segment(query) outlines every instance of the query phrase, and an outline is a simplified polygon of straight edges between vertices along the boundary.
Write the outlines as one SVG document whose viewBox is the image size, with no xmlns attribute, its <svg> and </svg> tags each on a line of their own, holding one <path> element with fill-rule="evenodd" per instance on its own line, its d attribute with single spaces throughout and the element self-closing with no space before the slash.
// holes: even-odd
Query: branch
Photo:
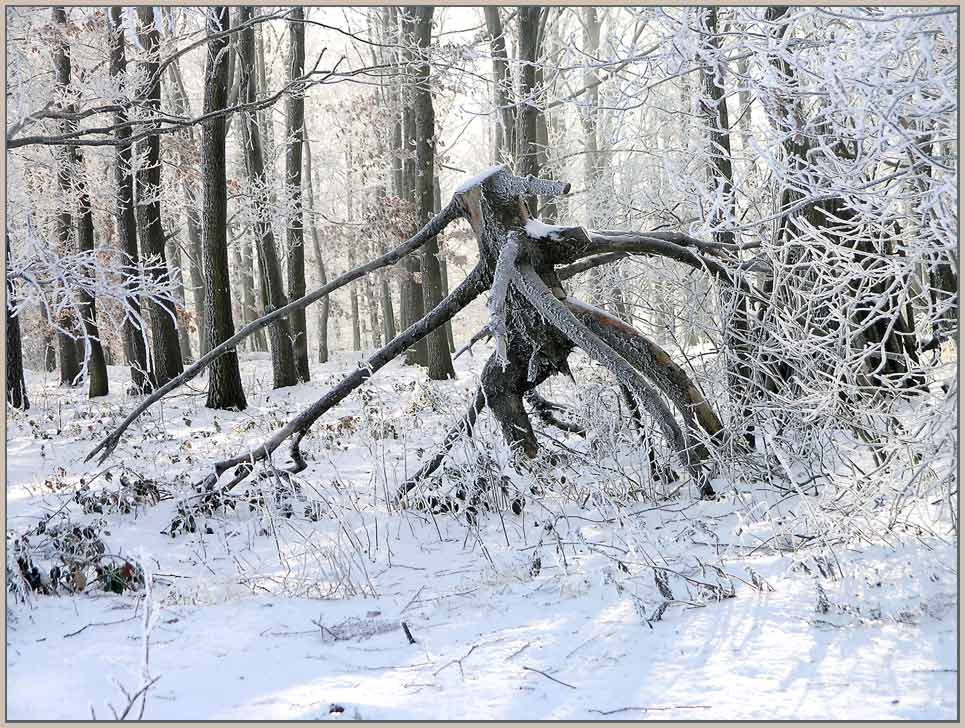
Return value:
<svg viewBox="0 0 965 728">
<path fill-rule="evenodd" d="M 489 330 L 495 338 L 496 346 L 495 358 L 504 368 L 508 362 L 508 345 L 506 325 L 506 301 L 511 281 L 514 275 L 516 260 L 518 256 L 520 247 L 516 239 L 516 234 L 514 230 L 508 234 L 507 241 L 500 250 L 495 269 L 493 282 L 488 303 L 488 307 L 491 315 Z"/>
<path fill-rule="evenodd" d="M 684 437 L 671 412 L 660 396 L 643 378 L 629 362 L 609 345 L 592 332 L 567 308 L 556 297 L 549 288 L 530 266 L 526 265 L 518 267 L 519 273 L 512 283 L 537 311 L 553 326 L 596 361 L 606 368 L 633 391 L 644 407 L 653 414 L 667 439 L 695 475 L 699 475 L 699 465 L 693 458 L 687 447 Z"/>
<path fill-rule="evenodd" d="M 98 461 L 102 463 L 116 447 L 122 434 L 144 411 L 171 391 L 194 378 L 221 355 L 233 350 L 244 339 L 275 321 L 288 316 L 291 312 L 302 309 L 362 276 L 384 267 L 394 264 L 435 237 L 464 211 L 459 202 L 454 199 L 413 236 L 385 255 L 345 273 L 312 292 L 269 313 L 243 327 L 234 335 L 209 351 L 193 365 L 158 389 L 135 409 L 130 415 L 93 450 L 84 458 L 87 462 L 98 453 L 102 453 Z"/>
<path fill-rule="evenodd" d="M 298 443 L 318 419 L 366 381 L 377 371 L 450 319 L 471 302 L 489 285 L 490 277 L 483 266 L 478 265 L 456 289 L 423 318 L 409 327 L 371 357 L 361 366 L 288 423 L 265 442 L 247 453 L 215 464 L 215 476 L 209 477 L 208 481 L 211 485 L 227 470 L 238 465 L 244 465 L 248 473 L 255 463 L 266 459 L 289 437 L 296 435 L 292 450 L 297 450 Z"/>
</svg>

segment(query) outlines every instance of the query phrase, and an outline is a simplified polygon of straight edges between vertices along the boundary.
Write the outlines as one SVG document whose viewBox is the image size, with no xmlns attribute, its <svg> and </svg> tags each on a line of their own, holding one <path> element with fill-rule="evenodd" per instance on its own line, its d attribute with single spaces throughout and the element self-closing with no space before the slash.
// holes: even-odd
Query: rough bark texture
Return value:
<svg viewBox="0 0 965 728">
<path fill-rule="evenodd" d="M 292 300 L 301 298 L 305 292 L 304 224 L 302 206 L 302 152 L 305 134 L 304 89 L 296 86 L 292 90 L 288 100 L 286 112 L 287 132 L 290 141 L 286 150 L 286 183 L 292 198 L 293 211 L 289 218 L 287 234 L 288 250 L 287 264 L 288 282 L 288 294 Z M 303 77 L 305 64 L 305 33 L 304 8 L 295 5 L 291 10 L 291 20 L 288 24 L 289 40 L 289 81 Z M 290 321 L 294 362 L 299 381 L 310 381 L 306 318 L 304 308 L 293 312 Z"/>
<path fill-rule="evenodd" d="M 150 260 L 152 275 L 159 284 L 165 284 L 169 280 L 159 196 L 161 178 L 160 137 L 155 134 L 142 141 L 142 148 L 145 153 L 145 162 L 137 176 L 137 214 L 139 234 L 145 256 Z M 177 329 L 175 305 L 170 301 L 150 301 L 152 340 L 152 379 L 156 388 L 183 372 Z M 137 10 L 139 42 L 148 54 L 139 65 L 146 83 L 138 92 L 140 102 L 153 113 L 160 112 L 161 81 L 158 73 L 160 50 L 160 40 L 152 7 L 139 6 Z"/>
<path fill-rule="evenodd" d="M 6 283 L 6 320 L 5 324 L 6 370 L 5 374 L 6 384 L 6 400 L 12 407 L 25 411 L 29 409 L 29 400 L 24 378 L 20 318 L 17 312 L 14 297 L 14 291 L 11 279 L 7 276 Z M 10 247 L 9 236 L 5 237 L 5 260 L 9 268 L 10 261 Z"/>
<path fill-rule="evenodd" d="M 434 188 L 435 170 L 435 124 L 429 77 L 430 71 L 427 54 L 431 43 L 432 18 L 434 10 L 433 6 L 420 6 L 412 10 L 415 17 L 413 35 L 418 51 L 418 62 L 414 69 L 413 104 L 415 118 L 416 144 L 415 196 L 420 226 L 434 215 L 435 202 Z M 423 310 L 430 310 L 444 298 L 440 269 L 438 241 L 432 238 L 422 250 L 422 276 Z M 447 379 L 455 377 L 445 330 L 430 332 L 426 340 L 428 373 L 430 379 L 436 380 Z"/>
<path fill-rule="evenodd" d="M 234 333 L 227 249 L 227 198 L 225 141 L 227 120 L 222 116 L 217 116 L 203 123 L 201 136 L 202 176 L 202 232 L 204 259 L 206 324 L 208 329 L 207 341 L 215 346 L 230 338 Z M 242 386 L 236 349 L 227 353 L 212 364 L 210 368 L 206 406 L 210 408 L 241 410 L 247 406 Z M 227 101 L 228 89 L 228 36 L 208 40 L 205 75 L 204 113 L 209 114 L 223 109 Z M 229 8 L 222 6 L 206 9 L 209 34 L 217 34 L 229 28 Z"/>
<path fill-rule="evenodd" d="M 403 191 L 402 198 L 418 207 L 416 173 L 416 119 L 414 105 L 414 72 L 415 56 L 412 48 L 415 44 L 413 11 L 409 7 L 401 14 L 401 33 L 405 66 L 402 92 L 403 173 L 402 177 Z M 425 312 L 421 265 L 418 257 L 414 256 L 404 262 L 405 271 L 400 284 L 400 312 L 402 329 L 406 329 L 424 316 Z M 411 365 L 428 366 L 428 349 L 426 341 L 421 339 L 405 354 L 405 362 Z"/>
<path fill-rule="evenodd" d="M 266 174 L 261 132 L 256 114 L 244 113 L 241 126 L 246 167 L 258 210 L 257 220 L 255 225 L 262 282 L 266 295 L 266 313 L 279 309 L 287 304 L 273 230 L 270 223 L 271 215 L 268 198 L 269 180 Z M 292 347 L 290 326 L 288 319 L 277 319 L 270 329 L 274 389 L 297 384 L 297 378 Z M 241 32 L 239 44 L 239 61 L 242 73 L 242 101 L 250 104 L 256 99 L 255 54 L 254 27 L 250 25 Z M 252 18 L 252 8 L 244 5 L 239 12 L 239 23 L 243 24 Z"/>
<path fill-rule="evenodd" d="M 70 210 L 76 197 L 80 194 L 79 206 L 80 212 L 77 222 L 77 247 L 81 250 L 93 250 L 93 231 L 88 226 L 90 219 L 89 201 L 80 176 L 78 154 L 75 147 L 63 147 L 58 154 L 56 173 L 59 187 L 64 196 L 62 209 L 55 222 L 55 232 L 61 252 L 65 254 L 72 250 L 71 231 L 73 220 Z M 77 354 L 80 341 L 76 336 L 76 322 L 73 316 L 68 316 L 60 323 L 65 332 L 58 332 L 61 373 L 61 384 L 72 386 L 78 383 L 86 346 L 81 343 L 81 353 Z M 56 81 L 59 92 L 69 96 L 71 79 L 71 64 L 70 49 L 65 39 L 55 45 L 53 56 Z M 99 341 L 91 341 L 91 357 L 88 363 L 91 397 L 107 393 L 106 370 Z M 77 308 L 85 330 L 84 338 L 89 341 L 92 333 L 96 337 L 96 325 L 93 320 L 93 300 L 86 292 L 81 294 Z M 52 20 L 66 31 L 67 19 L 64 9 L 55 6 L 52 10 Z M 63 125 L 65 134 L 76 128 L 73 122 L 65 121 Z M 73 111 L 73 105 L 68 103 L 64 111 Z"/>
</svg>

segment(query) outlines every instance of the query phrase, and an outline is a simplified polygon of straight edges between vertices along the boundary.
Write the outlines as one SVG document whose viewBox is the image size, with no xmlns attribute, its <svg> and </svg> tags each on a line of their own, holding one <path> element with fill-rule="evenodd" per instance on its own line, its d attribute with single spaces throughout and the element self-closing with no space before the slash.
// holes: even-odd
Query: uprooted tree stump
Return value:
<svg viewBox="0 0 965 728">
<path fill-rule="evenodd" d="M 448 450 L 463 433 L 470 433 L 479 414 L 488 407 L 498 421 L 506 441 L 520 457 L 535 457 L 539 445 L 523 401 L 528 398 L 540 415 L 555 408 L 534 390 L 553 374 L 568 374 L 567 357 L 578 347 L 614 375 L 635 405 L 652 416 L 680 461 L 693 476 L 703 497 L 714 495 L 706 472 L 708 445 L 724 435 L 720 421 L 694 382 L 661 348 L 615 316 L 567 296 L 562 281 L 576 273 L 634 254 L 666 256 L 711 274 L 749 294 L 749 286 L 717 259 L 729 252 L 726 245 L 704 242 L 679 233 L 593 232 L 580 227 L 549 226 L 532 217 L 524 199 L 537 195 L 546 198 L 568 194 L 569 184 L 510 174 L 504 165 L 490 169 L 460 186 L 447 206 L 411 238 L 391 252 L 346 273 L 309 294 L 254 321 L 201 357 L 192 367 L 145 399 L 126 420 L 88 455 L 88 460 L 99 453 L 101 463 L 114 450 L 127 427 L 144 411 L 170 391 L 194 377 L 219 356 L 235 348 L 241 340 L 280 317 L 311 304 L 365 274 L 395 263 L 425 244 L 460 216 L 470 224 L 478 240 L 479 262 L 462 283 L 422 319 L 407 328 L 257 448 L 218 463 L 203 483 L 205 492 L 226 491 L 249 476 L 257 462 L 267 460 L 287 440 L 293 465 L 286 472 L 297 473 L 307 467 L 299 445 L 314 423 L 380 369 L 431 332 L 443 325 L 487 289 L 491 319 L 486 331 L 496 339 L 496 350 L 485 365 L 479 388 L 460 423 L 448 435 L 437 453 L 400 487 L 399 501 L 442 464 Z M 219 487 L 219 479 L 231 469 L 234 477 Z"/>
</svg>

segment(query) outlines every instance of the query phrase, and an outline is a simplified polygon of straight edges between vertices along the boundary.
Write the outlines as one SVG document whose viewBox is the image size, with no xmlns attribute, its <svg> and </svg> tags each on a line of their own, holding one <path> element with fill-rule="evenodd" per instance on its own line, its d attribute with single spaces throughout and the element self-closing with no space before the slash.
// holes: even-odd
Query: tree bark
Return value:
<svg viewBox="0 0 965 728">
<path fill-rule="evenodd" d="M 124 284 L 129 293 L 123 304 L 126 309 L 123 324 L 126 359 L 131 368 L 132 392 L 143 393 L 150 390 L 150 369 L 147 351 L 147 338 L 142 326 L 141 307 L 136 292 L 134 278 L 140 274 L 140 265 L 137 241 L 133 177 L 130 163 L 132 148 L 129 143 L 115 146 L 114 176 L 117 186 L 116 205 L 118 229 L 122 251 L 125 257 L 123 269 L 130 272 L 130 276 L 125 276 Z M 126 63 L 123 32 L 120 28 L 121 7 L 112 6 L 108 14 L 108 28 L 110 55 L 110 76 L 118 81 L 125 75 Z M 122 106 L 114 113 L 114 120 L 118 127 L 116 134 L 119 140 L 129 139 L 131 134 L 130 127 L 124 126 L 128 120 L 126 109 Z M 105 372 L 104 394 L 107 389 Z"/>
<path fill-rule="evenodd" d="M 30 406 L 24 375 L 20 320 L 14 299 L 14 290 L 11 278 L 7 276 L 6 283 L 6 324 L 5 335 L 6 357 L 6 400 L 14 408 L 27 411 Z M 5 261 L 9 269 L 11 256 L 9 235 L 5 239 Z"/>
<path fill-rule="evenodd" d="M 286 152 L 286 184 L 292 199 L 293 210 L 288 221 L 288 255 L 287 259 L 288 291 L 291 300 L 301 298 L 305 292 L 304 225 L 302 203 L 302 152 L 305 134 L 304 89 L 297 87 L 292 89 L 288 100 L 286 117 L 289 142 Z M 289 71 L 289 82 L 304 76 L 305 60 L 305 32 L 304 7 L 293 5 L 288 26 L 290 44 Z M 299 380 L 305 382 L 310 381 L 306 318 L 304 308 L 293 312 L 290 321 L 291 334 L 293 338 L 292 346 L 296 372 Z"/>
<path fill-rule="evenodd" d="M 224 116 L 216 116 L 202 124 L 202 235 L 204 256 L 203 267 L 205 275 L 205 309 L 207 313 L 208 341 L 215 346 L 230 338 L 234 333 L 227 249 L 227 184 L 225 143 L 226 121 Z M 247 405 L 242 386 L 236 349 L 219 358 L 210 368 L 206 406 L 213 409 L 244 410 Z M 210 114 L 225 108 L 228 92 L 228 36 L 208 40 L 205 75 L 204 114 Z M 208 33 L 212 35 L 228 30 L 230 22 L 228 6 L 206 9 Z"/>
<path fill-rule="evenodd" d="M 266 294 L 266 312 L 281 308 L 287 304 L 271 221 L 271 214 L 268 197 L 270 184 L 265 168 L 265 160 L 260 130 L 256 114 L 247 111 L 242 118 L 242 142 L 248 175 L 255 197 L 256 216 L 255 227 L 263 289 Z M 292 386 L 298 382 L 291 342 L 289 320 L 279 319 L 270 328 L 274 388 Z M 239 61 L 243 75 L 242 82 L 243 103 L 251 103 L 256 99 L 255 54 L 254 28 L 250 26 L 241 31 L 239 46 Z M 245 23 L 252 18 L 252 6 L 242 6 L 239 15 L 239 24 Z"/>
<path fill-rule="evenodd" d="M 433 6 L 420 6 L 412 10 L 415 18 L 413 34 L 419 57 L 415 70 L 415 81 L 413 89 L 413 108 L 415 119 L 416 156 L 415 191 L 419 226 L 433 217 L 435 206 L 434 182 L 435 178 L 435 129 L 434 112 L 429 84 L 430 70 L 428 55 L 431 44 L 432 21 L 434 10 Z M 432 310 L 445 296 L 442 286 L 439 258 L 438 240 L 432 238 L 422 250 L 422 271 L 423 311 Z M 455 378 L 445 328 L 430 333 L 426 340 L 428 373 L 430 379 L 436 380 Z"/>
<path fill-rule="evenodd" d="M 492 55 L 494 90 L 494 102 L 496 109 L 496 121 L 494 125 L 494 136 L 493 161 L 497 163 L 508 161 L 508 156 L 515 152 L 515 115 L 511 96 L 512 82 L 510 74 L 504 33 L 498 6 L 484 6 L 484 13 L 491 46 Z"/>
<path fill-rule="evenodd" d="M 413 204 L 418 212 L 415 148 L 417 131 L 414 104 L 413 74 L 415 61 L 413 49 L 415 45 L 414 28 L 415 23 L 411 8 L 407 8 L 402 14 L 401 33 L 405 64 L 402 93 L 403 169 L 403 199 Z M 412 256 L 404 262 L 405 271 L 400 284 L 401 327 L 405 330 L 425 315 L 421 265 L 418 257 Z M 414 343 L 413 349 L 406 352 L 405 360 L 408 365 L 428 366 L 428 348 L 424 338 Z"/>
<path fill-rule="evenodd" d="M 161 176 L 160 137 L 154 134 L 140 143 L 145 155 L 145 161 L 137 176 L 137 214 L 140 239 L 149 262 L 151 274 L 158 284 L 167 285 L 169 278 L 165 247 L 165 234 L 161 221 L 160 190 Z M 176 310 L 173 302 L 152 300 L 150 304 L 153 353 L 152 381 L 155 387 L 162 385 L 183 371 L 177 328 Z M 139 42 L 149 55 L 138 65 L 145 81 L 137 94 L 143 106 L 156 114 L 160 112 L 161 80 L 158 74 L 160 50 L 160 39 L 152 7 L 140 6 L 137 9 Z"/>
</svg>

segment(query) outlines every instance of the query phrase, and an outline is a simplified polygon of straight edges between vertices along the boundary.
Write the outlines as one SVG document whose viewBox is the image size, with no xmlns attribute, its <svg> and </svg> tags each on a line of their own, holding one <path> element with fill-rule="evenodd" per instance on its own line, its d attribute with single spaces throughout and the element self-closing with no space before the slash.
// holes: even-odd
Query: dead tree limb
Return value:
<svg viewBox="0 0 965 728">
<path fill-rule="evenodd" d="M 251 466 L 255 463 L 266 459 L 287 439 L 294 436 L 291 446 L 292 458 L 300 470 L 304 464 L 299 447 L 301 441 L 315 422 L 330 409 L 335 406 L 367 380 L 376 372 L 451 318 L 465 307 L 488 287 L 489 277 L 482 267 L 477 266 L 456 289 L 423 318 L 410 326 L 319 399 L 299 414 L 262 444 L 246 453 L 215 464 L 215 482 L 226 470 L 239 465 Z"/>
<path fill-rule="evenodd" d="M 463 213 L 458 201 L 454 199 L 412 237 L 384 255 L 345 273 L 310 293 L 277 309 L 242 327 L 237 333 L 209 351 L 180 375 L 170 380 L 146 399 L 113 431 L 94 449 L 84 459 L 88 461 L 100 452 L 98 462 L 103 463 L 116 447 L 122 434 L 141 414 L 166 395 L 197 376 L 216 359 L 229 351 L 233 351 L 239 343 L 252 334 L 277 320 L 287 317 L 292 311 L 299 310 L 325 297 L 334 291 L 371 272 L 394 264 L 426 243 Z"/>
</svg>

